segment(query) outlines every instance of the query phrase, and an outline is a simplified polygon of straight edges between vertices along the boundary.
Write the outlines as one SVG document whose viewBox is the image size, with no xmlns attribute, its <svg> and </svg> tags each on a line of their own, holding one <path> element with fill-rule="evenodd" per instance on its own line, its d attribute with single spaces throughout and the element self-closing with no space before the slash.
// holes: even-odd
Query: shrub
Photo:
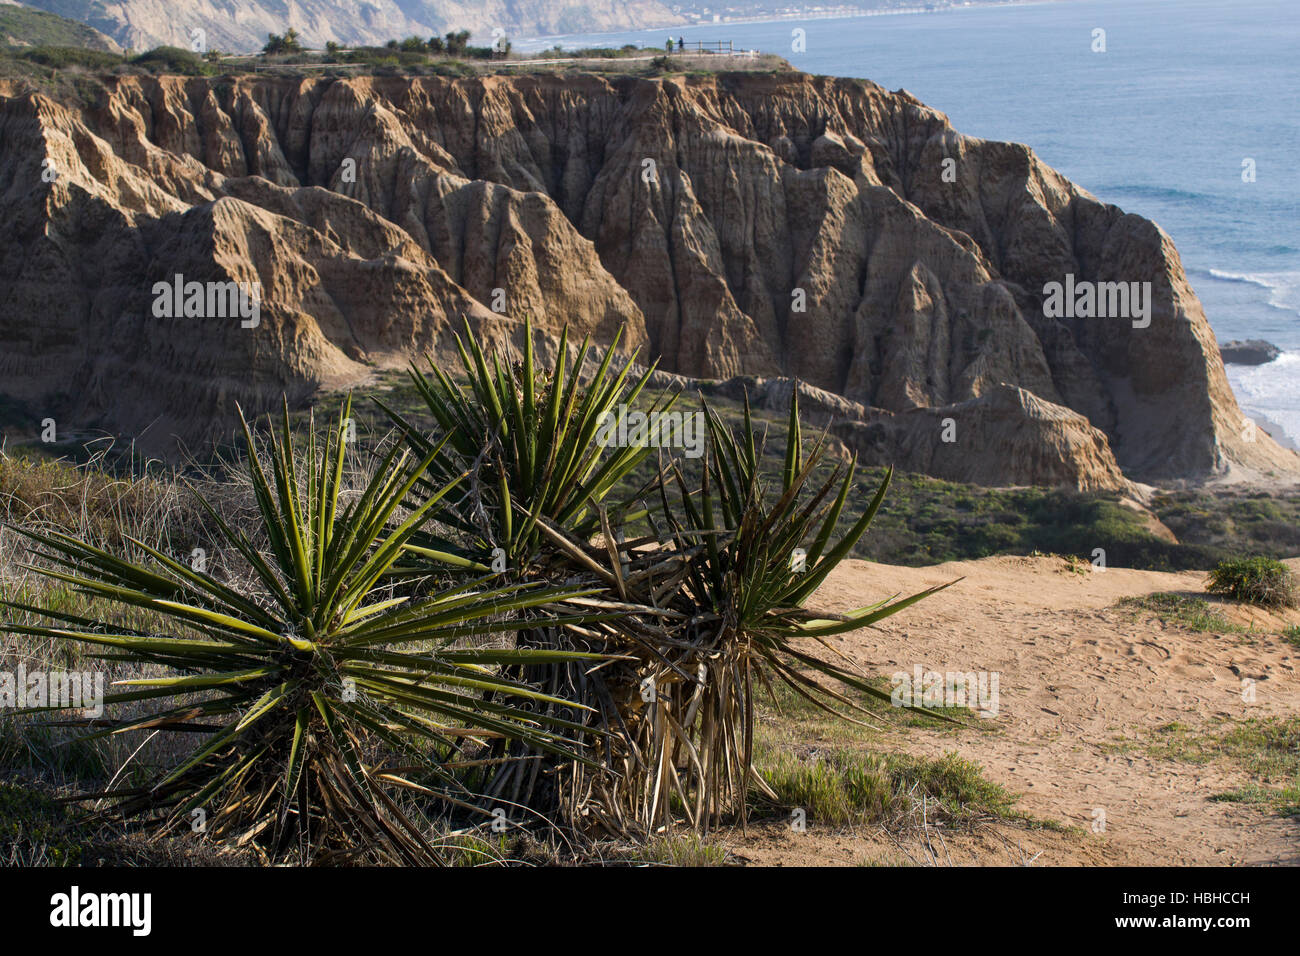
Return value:
<svg viewBox="0 0 1300 956">
<path fill-rule="evenodd" d="M 375 69 L 403 67 L 413 69 L 428 63 L 428 56 L 423 53 L 402 50 L 394 40 L 391 46 L 379 47 L 362 47 L 343 51 L 338 58 L 344 63 L 365 65 Z"/>
<path fill-rule="evenodd" d="M 121 55 L 103 51 L 71 47 L 37 47 L 21 52 L 21 58 L 25 60 L 56 69 L 63 69 L 76 66 L 94 70 L 104 70 L 121 65 L 124 59 Z"/>
<path fill-rule="evenodd" d="M 474 793 L 456 759 L 465 740 L 485 736 L 528 741 L 531 750 L 577 757 L 562 723 L 532 710 L 554 699 L 501 675 L 504 664 L 591 658 L 586 654 L 504 648 L 491 639 L 528 625 L 526 611 L 544 606 L 556 626 L 587 619 L 560 609 L 566 599 L 588 593 L 565 585 L 489 586 L 478 575 L 442 590 L 395 586 L 390 575 L 412 533 L 457 482 L 450 482 L 407 510 L 401 509 L 430 462 L 393 447 L 355 491 L 347 486 L 349 402 L 326 436 L 309 427 L 303 462 L 296 455 L 286 407 L 282 430 L 262 446 L 244 424 L 248 471 L 260 519 L 256 543 L 212 512 L 228 554 L 239 556 L 254 587 L 237 587 L 229 577 L 186 565 L 139 541 L 135 545 L 152 560 L 140 564 L 58 532 L 15 531 L 29 540 L 38 573 L 112 606 L 142 609 L 157 616 L 159 627 L 144 630 L 9 600 L 0 604 L 16 616 L 1 629 L 16 634 L 85 646 L 116 659 L 165 667 L 172 675 L 118 681 L 124 690 L 104 696 L 104 706 L 145 703 L 145 711 L 118 720 L 75 718 L 62 724 L 90 728 L 84 739 L 127 733 L 187 730 L 199 741 L 175 766 L 159 768 L 143 789 L 122 781 L 97 795 L 126 816 L 154 816 L 179 829 L 195 810 L 207 810 L 207 832 L 218 838 L 256 839 L 273 860 L 294 853 L 302 863 L 321 855 L 384 862 L 430 863 L 440 858 L 386 791 L 405 788 L 463 805 Z M 52 702 L 15 713 L 71 709 L 72 702 Z"/>
<path fill-rule="evenodd" d="M 544 51 L 536 55 L 540 59 L 572 58 L 583 59 L 610 59 L 627 57 L 640 52 L 640 48 L 633 44 L 628 44 L 621 47 L 586 47 L 567 50 L 557 45 L 550 50 Z"/>
<path fill-rule="evenodd" d="M 446 33 L 445 42 L 446 52 L 452 56 L 457 56 L 464 55 L 468 48 L 468 41 L 470 37 L 470 31 L 464 30 L 458 32 L 454 31 Z"/>
<path fill-rule="evenodd" d="M 1258 556 L 1250 558 L 1240 558 L 1221 561 L 1211 572 L 1206 588 L 1208 592 L 1229 597 L 1242 602 L 1268 607 L 1295 607 L 1297 603 L 1296 587 L 1292 573 L 1288 567 L 1276 559 Z"/>
<path fill-rule="evenodd" d="M 430 436 L 390 408 L 385 408 L 418 458 L 432 457 L 424 492 L 464 473 L 477 501 L 459 535 L 475 542 L 468 553 L 432 535 L 412 538 L 413 551 L 442 561 L 474 562 L 493 549 L 500 568 L 527 579 L 585 580 L 606 592 L 598 606 L 612 613 L 596 631 L 540 627 L 527 635 L 540 648 L 583 647 L 615 659 L 600 668 L 556 670 L 529 681 L 561 697 L 576 689 L 594 728 L 620 728 L 594 746 L 605 766 L 589 776 L 586 765 L 540 775 L 565 801 L 532 808 L 617 832 L 655 833 L 679 807 L 698 831 L 717 825 L 725 815 L 746 813 L 747 780 L 753 769 L 754 687 L 779 683 L 823 709 L 860 710 L 849 690 L 888 701 L 889 695 L 843 664 L 813 653 L 827 638 L 870 626 L 947 585 L 840 614 L 806 607 L 809 598 L 867 531 L 884 498 L 891 473 L 886 471 L 869 505 L 840 535 L 836 532 L 854 484 L 854 463 L 821 469 L 824 440 L 803 446 L 796 395 L 789 409 L 780 474 L 763 472 L 764 449 L 747 403 L 742 423 L 733 429 L 704 401 L 691 418 L 704 441 L 692 480 L 662 446 L 655 475 L 623 501 L 616 487 L 652 449 L 648 438 L 611 439 L 602 429 L 647 386 L 650 372 L 631 380 L 631 365 L 612 373 L 613 346 L 593 375 L 582 375 L 588 342 L 570 367 L 565 336 L 556 352 L 561 358 L 549 375 L 537 373 L 529 324 L 523 362 L 512 368 L 485 354 L 469 327 L 461 355 L 469 390 L 431 362 L 432 378 L 412 369 L 412 381 L 440 430 Z M 648 533 L 639 539 L 621 533 L 642 520 Z M 674 396 L 656 401 L 651 410 L 671 414 Z M 451 436 L 435 454 L 439 433 Z"/>
<path fill-rule="evenodd" d="M 190 51 L 170 46 L 160 46 L 131 59 L 131 64 L 145 69 L 152 73 L 162 73 L 198 76 L 212 72 L 212 67 L 207 64 L 201 56 Z"/>
</svg>

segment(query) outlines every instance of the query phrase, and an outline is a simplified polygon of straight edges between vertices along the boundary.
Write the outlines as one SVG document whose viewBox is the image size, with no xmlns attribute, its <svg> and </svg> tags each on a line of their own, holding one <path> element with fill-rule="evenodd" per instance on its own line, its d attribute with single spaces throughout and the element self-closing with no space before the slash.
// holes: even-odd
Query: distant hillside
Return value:
<svg viewBox="0 0 1300 956">
<path fill-rule="evenodd" d="M 376 44 L 413 35 L 424 37 L 462 29 L 471 30 L 478 45 L 489 45 L 496 29 L 511 37 L 534 35 L 624 30 L 686 22 L 658 0 L 296 0 L 288 5 L 280 0 L 113 0 L 29 0 L 29 5 L 86 23 L 107 34 L 124 47 L 142 50 L 165 44 L 191 49 L 196 30 L 204 31 L 201 38 L 208 48 L 234 53 L 260 50 L 269 33 L 283 34 L 290 26 L 298 31 L 305 46 L 320 48 L 329 40 L 351 45 Z"/>
<path fill-rule="evenodd" d="M 114 41 L 89 25 L 53 13 L 0 2 L 0 47 L 54 46 L 71 47 L 81 47 L 98 50 L 117 52 L 121 49 Z"/>
</svg>

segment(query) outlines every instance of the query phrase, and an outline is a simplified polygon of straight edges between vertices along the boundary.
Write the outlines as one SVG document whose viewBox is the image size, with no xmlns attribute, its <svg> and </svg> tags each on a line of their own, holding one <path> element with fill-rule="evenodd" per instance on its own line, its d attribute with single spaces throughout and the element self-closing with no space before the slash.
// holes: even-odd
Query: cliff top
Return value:
<svg viewBox="0 0 1300 956">
<path fill-rule="evenodd" d="M 57 40 L 0 47 L 0 77 L 53 81 L 85 71 L 115 75 L 237 76 L 273 75 L 297 77 L 326 76 L 431 76 L 468 77 L 492 75 L 595 73 L 610 75 L 652 76 L 730 72 L 796 72 L 784 57 L 758 51 L 668 53 L 664 50 L 631 46 L 542 52 L 536 54 L 496 53 L 490 48 L 470 48 L 465 54 L 451 55 L 413 47 L 414 38 L 396 46 L 338 48 L 331 51 L 304 50 L 288 54 L 229 55 L 216 50 L 201 54 L 175 47 L 159 47 L 137 55 L 108 49 L 64 45 Z"/>
</svg>

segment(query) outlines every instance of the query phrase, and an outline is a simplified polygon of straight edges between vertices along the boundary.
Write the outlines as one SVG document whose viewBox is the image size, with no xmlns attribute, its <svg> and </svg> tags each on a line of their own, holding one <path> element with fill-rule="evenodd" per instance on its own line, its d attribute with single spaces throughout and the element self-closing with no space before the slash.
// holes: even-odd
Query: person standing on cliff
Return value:
<svg viewBox="0 0 1300 956">
<path fill-rule="evenodd" d="M 673 52 L 673 40 L 670 36 L 666 42 L 665 49 L 669 53 Z"/>
<path fill-rule="evenodd" d="M 685 49 L 685 45 L 684 36 L 679 36 L 678 43 L 678 47 L 679 51 L 684 53 Z"/>
</svg>

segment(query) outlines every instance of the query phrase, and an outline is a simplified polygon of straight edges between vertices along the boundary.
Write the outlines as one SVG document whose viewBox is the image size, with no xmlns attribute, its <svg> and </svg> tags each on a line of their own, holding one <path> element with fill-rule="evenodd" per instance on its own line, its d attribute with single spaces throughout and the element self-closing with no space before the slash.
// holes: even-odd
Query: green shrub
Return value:
<svg viewBox="0 0 1300 956">
<path fill-rule="evenodd" d="M 296 30 L 289 28 L 284 35 L 268 34 L 268 40 L 263 49 L 263 53 L 269 55 L 289 54 L 301 52 L 302 48 L 300 41 L 300 36 Z"/>
<path fill-rule="evenodd" d="M 1286 566 L 1276 559 L 1258 556 L 1251 558 L 1241 558 L 1222 561 L 1211 572 L 1206 588 L 1208 592 L 1229 597 L 1239 601 L 1267 607 L 1294 607 L 1297 603 L 1296 587 L 1292 573 Z"/>
<path fill-rule="evenodd" d="M 132 65 L 141 67 L 153 73 L 177 74 L 191 76 L 200 76 L 213 72 L 212 67 L 204 62 L 201 56 L 190 51 L 171 46 L 161 46 L 141 54 L 130 61 Z"/>
<path fill-rule="evenodd" d="M 634 44 L 626 44 L 621 47 L 590 47 L 567 50 L 557 45 L 550 50 L 544 51 L 536 56 L 540 59 L 572 58 L 585 59 L 612 59 L 626 57 L 640 52 L 640 48 Z"/>
<path fill-rule="evenodd" d="M 26 50 L 20 55 L 22 59 L 55 69 L 63 69 L 76 66 L 94 70 L 108 69 L 123 64 L 123 57 L 113 53 L 76 47 L 51 47 L 37 47 Z"/>
<path fill-rule="evenodd" d="M 501 665 L 591 659 L 590 653 L 497 647 L 492 640 L 527 626 L 526 613 L 543 606 L 553 615 L 567 599 L 590 592 L 561 585 L 494 586 L 480 576 L 453 587 L 395 591 L 390 574 L 416 528 L 457 482 L 426 492 L 418 505 L 409 496 L 431 462 L 394 447 L 352 486 L 348 458 L 350 401 L 345 401 L 331 430 L 308 425 L 305 452 L 297 454 L 286 406 L 282 428 L 262 443 L 244 421 L 247 473 L 256 499 L 262 551 L 210 509 L 225 551 L 242 556 L 255 592 L 138 542 L 151 561 L 142 564 L 64 534 L 13 527 L 28 543 L 36 573 L 110 605 L 152 612 L 160 622 L 149 630 L 114 626 L 111 620 L 3 599 L 0 609 L 16 615 L 0 629 L 16 635 L 83 645 L 109 657 L 174 669 L 178 675 L 120 680 L 122 691 L 104 696 L 103 705 L 149 701 L 145 713 L 105 725 L 80 717 L 60 723 L 90 728 L 82 740 L 137 731 L 185 728 L 199 739 L 182 763 L 156 769 L 144 789 L 121 780 L 96 794 L 126 816 L 141 815 L 185 826 L 193 809 L 212 809 L 211 836 L 257 836 L 270 857 L 297 855 L 304 862 L 337 853 L 353 859 L 366 852 L 385 862 L 428 862 L 439 857 L 383 790 L 401 786 L 463 803 L 475 765 L 453 762 L 461 737 L 495 736 L 573 759 L 567 721 L 535 713 L 535 705 L 556 700 L 500 675 Z M 393 764 L 371 764 L 364 741 L 386 744 Z M 2 716 L 28 716 L 48 709 L 34 705 Z M 581 611 L 567 620 L 581 624 L 590 616 Z M 68 710 L 74 702 L 59 702 L 48 710 Z M 33 615 L 51 623 L 26 623 Z"/>
</svg>

